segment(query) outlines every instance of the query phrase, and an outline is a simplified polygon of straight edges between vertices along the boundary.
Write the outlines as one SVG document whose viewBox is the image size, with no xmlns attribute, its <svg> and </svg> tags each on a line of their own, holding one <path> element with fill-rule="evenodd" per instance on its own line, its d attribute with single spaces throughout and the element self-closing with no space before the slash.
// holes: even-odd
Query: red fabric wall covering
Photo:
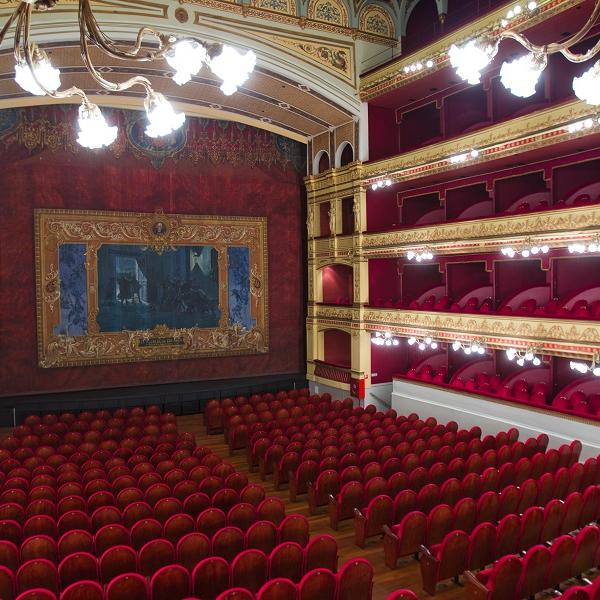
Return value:
<svg viewBox="0 0 600 600">
<path fill-rule="evenodd" d="M 324 362 L 333 364 L 344 367 L 351 367 L 351 339 L 350 334 L 340 330 L 334 329 L 329 329 L 324 332 Z"/>
<path fill-rule="evenodd" d="M 304 369 L 304 274 L 303 261 L 304 202 L 305 146 L 267 132 L 233 123 L 188 118 L 186 141 L 169 149 L 168 140 L 152 152 L 143 146 L 149 140 L 139 135 L 137 148 L 127 126 L 143 115 L 126 111 L 106 111 L 110 122 L 120 121 L 120 136 L 113 147 L 99 151 L 84 150 L 75 143 L 76 107 L 52 107 L 0 112 L 0 180 L 2 185 L 0 251 L 0 395 L 61 390 L 71 390 L 295 372 Z M 35 268 L 34 261 L 34 208 L 49 208 L 152 212 L 160 208 L 169 213 L 268 217 L 269 312 L 270 352 L 261 355 L 134 363 L 76 368 L 42 369 L 37 367 Z"/>
<path fill-rule="evenodd" d="M 403 373 L 408 369 L 408 355 L 405 348 L 401 346 L 379 346 L 371 343 L 371 375 L 373 384 L 388 383 L 392 381 L 394 374 Z"/>
<path fill-rule="evenodd" d="M 352 304 L 353 289 L 352 285 L 353 281 L 353 271 L 352 267 L 345 265 L 331 265 L 323 268 L 322 278 L 323 290 L 323 303 L 328 304 Z"/>
</svg>

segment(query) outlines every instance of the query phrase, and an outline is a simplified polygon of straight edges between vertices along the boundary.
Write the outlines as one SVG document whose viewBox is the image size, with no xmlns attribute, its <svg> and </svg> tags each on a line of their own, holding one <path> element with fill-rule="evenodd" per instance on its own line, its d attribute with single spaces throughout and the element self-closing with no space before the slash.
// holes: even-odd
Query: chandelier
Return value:
<svg viewBox="0 0 600 600">
<path fill-rule="evenodd" d="M 149 80 L 139 74 L 120 83 L 110 81 L 98 72 L 90 57 L 90 44 L 97 46 L 111 58 L 130 61 L 144 61 L 165 60 L 174 71 L 173 79 L 179 86 L 189 81 L 205 64 L 222 82 L 220 90 L 226 95 L 231 95 L 246 81 L 255 66 L 256 58 L 252 50 L 242 54 L 228 45 L 210 44 L 191 38 L 179 38 L 144 26 L 138 30 L 135 43 L 128 45 L 116 42 L 101 30 L 91 8 L 90 0 L 79 0 L 78 18 L 80 35 L 80 48 L 82 59 L 89 73 L 96 83 L 109 92 L 118 93 L 136 86 L 141 86 L 146 94 L 144 105 L 148 120 L 146 134 L 151 137 L 164 136 L 180 128 L 186 119 L 183 113 L 177 113 L 163 94 L 154 91 Z M 22 0 L 0 31 L 0 45 L 13 24 L 14 29 L 15 82 L 29 93 L 41 96 L 45 95 L 58 99 L 80 97 L 78 143 L 87 148 L 99 148 L 111 144 L 117 137 L 117 127 L 108 125 L 98 106 L 90 102 L 85 92 L 76 86 L 60 91 L 60 70 L 52 66 L 48 55 L 30 39 L 31 23 L 33 11 L 51 10 L 58 0 Z M 143 46 L 144 36 L 153 36 L 158 42 L 157 47 Z"/>
<path fill-rule="evenodd" d="M 596 1 L 592 13 L 587 21 L 579 31 L 564 41 L 543 45 L 534 44 L 521 34 L 508 30 L 502 31 L 496 39 L 488 34 L 476 39 L 472 39 L 460 46 L 452 45 L 449 51 L 449 58 L 459 77 L 473 85 L 480 82 L 481 73 L 491 62 L 496 55 L 501 41 L 508 38 L 515 40 L 529 52 L 511 62 L 504 62 L 500 71 L 501 80 L 505 87 L 515 95 L 526 98 L 533 95 L 540 76 L 548 62 L 548 56 L 560 53 L 569 61 L 575 63 L 582 63 L 596 56 L 600 51 L 600 40 L 585 53 L 578 54 L 570 51 L 570 48 L 584 39 L 600 16 L 600 1 Z M 600 59 L 581 76 L 574 78 L 572 86 L 577 97 L 591 105 L 600 105 Z M 533 11 L 538 7 L 534 2 L 527 7 Z"/>
<path fill-rule="evenodd" d="M 486 354 L 486 349 L 485 340 L 481 339 L 477 339 L 470 342 L 463 342 L 459 340 L 455 340 L 452 345 L 453 351 L 457 352 L 461 350 L 467 355 L 475 354 L 482 355 Z"/>
<path fill-rule="evenodd" d="M 528 347 L 525 351 L 521 351 L 514 348 L 510 348 L 506 350 L 506 354 L 507 358 L 511 361 L 516 361 L 517 364 L 522 367 L 528 362 L 537 367 L 541 365 L 543 361 L 535 354 L 539 351 L 536 347 Z"/>
</svg>

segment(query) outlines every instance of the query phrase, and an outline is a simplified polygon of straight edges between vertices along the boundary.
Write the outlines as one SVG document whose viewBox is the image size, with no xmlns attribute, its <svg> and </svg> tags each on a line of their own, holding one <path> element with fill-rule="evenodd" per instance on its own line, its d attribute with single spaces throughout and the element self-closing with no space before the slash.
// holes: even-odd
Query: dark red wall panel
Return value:
<svg viewBox="0 0 600 600">
<path fill-rule="evenodd" d="M 184 133 L 153 146 L 140 131 L 143 114 L 130 111 L 106 111 L 110 121 L 120 123 L 120 136 L 111 148 L 93 152 L 79 147 L 75 141 L 76 107 L 50 107 L 0 112 L 0 173 L 1 191 L 0 214 L 3 225 L 0 232 L 0 395 L 63 390 L 71 390 L 295 372 L 304 369 L 304 202 L 305 146 L 262 130 L 240 124 L 189 118 Z M 151 212 L 161 209 L 169 213 L 268 217 L 269 315 L 270 351 L 261 355 L 133 363 L 75 368 L 42 369 L 37 366 L 36 309 L 34 247 L 34 208 Z"/>
</svg>

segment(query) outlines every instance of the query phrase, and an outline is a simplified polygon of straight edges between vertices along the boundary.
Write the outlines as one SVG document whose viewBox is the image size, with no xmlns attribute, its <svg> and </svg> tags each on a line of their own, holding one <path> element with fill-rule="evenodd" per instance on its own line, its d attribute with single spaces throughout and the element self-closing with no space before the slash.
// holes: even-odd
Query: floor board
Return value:
<svg viewBox="0 0 600 600">
<path fill-rule="evenodd" d="M 418 563 L 412 559 L 407 559 L 404 565 L 392 571 L 385 566 L 383 558 L 383 545 L 380 538 L 371 538 L 366 548 L 362 549 L 354 544 L 354 536 L 353 521 L 349 520 L 341 522 L 338 532 L 332 531 L 324 507 L 318 515 L 309 516 L 306 497 L 300 497 L 302 501 L 294 503 L 289 502 L 287 487 L 280 491 L 275 491 L 271 478 L 263 482 L 257 473 L 248 473 L 244 451 L 238 451 L 231 457 L 222 434 L 207 436 L 201 415 L 178 417 L 179 430 L 193 432 L 196 436 L 197 444 L 208 446 L 223 458 L 230 462 L 239 470 L 248 474 L 250 481 L 262 484 L 268 494 L 277 496 L 285 501 L 287 513 L 301 513 L 309 518 L 311 535 L 326 533 L 336 538 L 339 548 L 340 564 L 354 557 L 364 557 L 372 563 L 375 571 L 373 600 L 385 600 L 388 594 L 400 588 L 408 588 L 415 592 L 419 598 L 432 598 L 421 589 L 421 578 Z M 456 600 L 464 598 L 464 589 L 451 582 L 439 585 L 439 590 L 435 597 L 441 600 Z"/>
</svg>

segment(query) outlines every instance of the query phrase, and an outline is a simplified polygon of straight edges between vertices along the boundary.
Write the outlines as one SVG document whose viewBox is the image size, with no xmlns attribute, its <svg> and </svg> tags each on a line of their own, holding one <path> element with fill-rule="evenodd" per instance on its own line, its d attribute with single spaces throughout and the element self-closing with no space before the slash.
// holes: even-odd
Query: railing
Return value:
<svg viewBox="0 0 600 600">
<path fill-rule="evenodd" d="M 346 384 L 350 384 L 351 374 L 351 368 L 324 362 L 319 360 L 315 360 L 315 364 L 314 375 L 326 379 Z"/>
</svg>

